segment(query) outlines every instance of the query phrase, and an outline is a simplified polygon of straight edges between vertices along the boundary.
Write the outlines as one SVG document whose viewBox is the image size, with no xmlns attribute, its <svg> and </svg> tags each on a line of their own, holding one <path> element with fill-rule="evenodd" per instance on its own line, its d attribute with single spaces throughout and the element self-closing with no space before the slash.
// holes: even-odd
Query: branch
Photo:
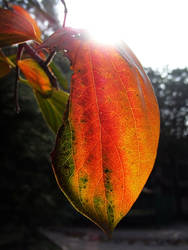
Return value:
<svg viewBox="0 0 188 250">
<path fill-rule="evenodd" d="M 45 72 L 49 78 L 51 83 L 54 88 L 59 89 L 59 87 L 57 83 L 56 79 L 52 74 L 49 69 L 45 61 L 43 61 L 33 48 L 28 45 L 28 44 L 25 43 L 21 45 L 25 48 L 25 49 L 28 54 L 31 55 L 31 56 L 41 67 Z M 54 54 L 53 52 L 51 56 L 50 54 L 48 60 L 47 58 L 47 63 L 50 63 L 50 61 L 54 55 Z"/>
<path fill-rule="evenodd" d="M 19 45 L 18 48 L 18 50 L 16 58 L 16 75 L 15 84 L 14 95 L 16 107 L 16 113 L 18 114 L 20 112 L 19 97 L 19 87 L 18 83 L 20 72 L 20 70 L 18 66 L 17 65 L 17 61 L 21 59 L 24 49 L 25 48 L 21 45 Z"/>
<path fill-rule="evenodd" d="M 68 11 L 66 4 L 64 0 L 61 0 L 61 1 L 64 6 L 64 15 L 63 28 L 65 27 L 66 19 Z"/>
</svg>

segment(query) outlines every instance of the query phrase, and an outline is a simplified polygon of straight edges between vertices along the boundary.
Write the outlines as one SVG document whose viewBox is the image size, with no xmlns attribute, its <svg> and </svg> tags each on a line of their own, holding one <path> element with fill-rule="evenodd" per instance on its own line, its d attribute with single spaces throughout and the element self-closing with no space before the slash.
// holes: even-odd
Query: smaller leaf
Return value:
<svg viewBox="0 0 188 250">
<path fill-rule="evenodd" d="M 9 65 L 4 59 L 4 58 L 0 56 L 0 78 L 1 78 L 7 75 L 11 70 L 11 69 Z"/>
<path fill-rule="evenodd" d="M 61 50 L 65 51 L 68 50 L 72 50 L 70 51 L 77 49 L 79 45 L 78 40 L 82 39 L 86 39 L 84 38 L 87 37 L 87 33 L 85 31 L 81 30 L 77 30 L 67 27 L 69 28 L 60 28 L 44 41 L 37 49 L 42 49 L 46 48 L 52 50 L 56 49 L 57 50 Z M 76 47 L 76 48 L 73 47 L 77 46 Z M 77 39 L 78 37 L 79 39 Z M 76 44 L 75 42 L 76 40 Z"/>
<path fill-rule="evenodd" d="M 59 69 L 53 61 L 50 65 L 50 67 L 57 79 L 63 89 L 63 90 L 67 91 L 69 90 L 69 86 L 68 82 L 60 71 Z"/>
<path fill-rule="evenodd" d="M 47 48 L 52 50 L 54 49 L 63 50 L 64 48 L 64 46 L 62 46 L 62 41 L 63 41 L 68 38 L 69 41 L 72 34 L 75 34 L 75 32 L 71 32 L 72 29 L 66 28 L 61 28 L 56 31 L 41 44 L 38 48 L 39 49 Z"/>
<path fill-rule="evenodd" d="M 52 92 L 52 87 L 50 81 L 48 77 L 44 71 L 37 62 L 30 58 L 22 60 L 20 60 L 18 61 L 18 65 L 21 70 L 25 76 L 29 83 L 32 88 L 40 92 L 44 97 L 48 97 Z"/>
<path fill-rule="evenodd" d="M 53 89 L 53 90 L 52 94 L 50 98 L 44 98 L 38 91 L 34 91 L 36 99 L 37 99 L 39 105 L 44 118 L 47 123 L 53 132 L 56 134 L 59 128 L 62 124 L 63 115 L 65 111 L 69 95 L 65 92 L 61 90 L 59 90 Z"/>
<path fill-rule="evenodd" d="M 40 30 L 37 25 L 37 24 L 33 18 L 29 15 L 29 13 L 19 6 L 14 5 L 13 4 L 12 9 L 6 9 L 0 8 L 0 24 L 1 22 L 0 29 L 0 47 L 2 47 L 24 42 L 28 40 L 35 40 L 39 42 L 41 42 L 40 36 L 41 36 Z"/>
</svg>

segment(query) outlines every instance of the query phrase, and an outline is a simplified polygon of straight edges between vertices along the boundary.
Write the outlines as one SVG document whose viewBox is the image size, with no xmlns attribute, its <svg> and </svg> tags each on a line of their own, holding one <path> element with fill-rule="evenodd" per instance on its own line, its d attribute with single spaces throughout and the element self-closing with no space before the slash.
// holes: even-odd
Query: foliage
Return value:
<svg viewBox="0 0 188 250">
<path fill-rule="evenodd" d="M 159 132 L 159 113 L 155 97 L 149 81 L 135 58 L 133 58 L 132 53 L 128 48 L 124 49 L 124 57 L 123 59 L 116 49 L 110 46 L 106 48 L 89 40 L 77 40 L 67 43 L 73 50 L 68 49 L 68 55 L 71 60 L 74 73 L 72 79 L 71 87 L 70 104 L 63 125 L 59 131 L 55 150 L 53 154 L 53 163 L 58 182 L 63 191 L 75 207 L 106 231 L 111 233 L 119 221 L 128 212 L 140 193 L 153 166 L 155 158 Z"/>
<path fill-rule="evenodd" d="M 94 222 L 110 235 L 116 225 L 128 212 L 137 198 L 150 174 L 155 160 L 158 143 L 159 131 L 159 114 L 158 105 L 151 84 L 142 67 L 133 53 L 127 46 L 122 45 L 118 48 L 99 45 L 90 40 L 84 32 L 63 27 L 59 29 L 51 36 L 42 42 L 39 28 L 34 19 L 22 8 L 16 5 L 12 5 L 5 9 L 0 9 L 0 19 L 3 24 L 0 28 L 0 48 L 18 43 L 20 43 L 15 61 L 10 57 L 1 52 L 3 66 L 7 73 L 6 63 L 16 70 L 17 79 L 31 87 L 33 91 L 46 121 L 52 130 L 57 133 L 56 145 L 52 157 L 54 173 L 60 187 L 76 209 Z M 68 103 L 68 95 L 63 89 L 68 89 L 68 84 L 52 61 L 54 55 L 57 50 L 61 50 L 71 62 L 74 73 L 71 82 L 70 95 Z M 25 78 L 19 76 L 19 70 L 21 70 Z M 63 85 L 58 87 L 57 80 Z M 24 42 L 32 40 L 30 45 Z M 15 94 L 17 100 L 17 88 Z M 21 58 L 24 52 L 24 59 Z"/>
<path fill-rule="evenodd" d="M 24 74 L 27 80 L 25 80 L 20 77 L 21 82 L 25 83 L 31 86 L 34 92 L 37 99 L 42 112 L 51 129 L 56 133 L 61 123 L 62 119 L 62 115 L 64 112 L 68 96 L 63 90 L 56 91 L 55 88 L 53 91 L 53 86 L 56 86 L 56 80 L 54 76 L 55 75 L 59 81 L 63 88 L 67 89 L 68 84 L 66 80 L 60 72 L 54 63 L 48 62 L 48 57 L 46 60 L 46 55 L 42 52 L 38 53 L 34 49 L 39 45 L 34 42 L 30 48 L 22 42 L 29 40 L 36 40 L 39 44 L 41 41 L 40 37 L 41 35 L 40 30 L 35 20 L 22 8 L 16 5 L 12 5 L 10 9 L 0 9 L 0 19 L 3 24 L 0 28 L 0 47 L 3 47 L 17 43 L 22 43 L 18 49 L 17 59 L 16 62 L 10 57 L 5 56 L 1 50 L 1 62 L 2 66 L 0 74 L 3 76 L 9 73 L 10 68 L 14 68 L 18 71 L 18 66 Z M 24 50 L 25 49 L 29 55 L 34 57 L 35 60 L 28 58 L 19 61 Z"/>
</svg>

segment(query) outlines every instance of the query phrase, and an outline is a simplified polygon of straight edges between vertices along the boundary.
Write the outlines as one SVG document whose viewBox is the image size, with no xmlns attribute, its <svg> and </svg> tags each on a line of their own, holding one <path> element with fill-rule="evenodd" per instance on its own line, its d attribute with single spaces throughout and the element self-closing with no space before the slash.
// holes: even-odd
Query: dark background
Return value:
<svg viewBox="0 0 188 250">
<path fill-rule="evenodd" d="M 0 134 L 1 142 L 0 153 L 1 157 L 0 192 L 0 236 L 0 249 L 59 249 L 45 239 L 37 230 L 41 227 L 73 227 L 77 226 L 90 227 L 92 223 L 76 212 L 67 201 L 57 186 L 52 170 L 49 157 L 54 145 L 54 136 L 45 123 L 30 88 L 20 84 L 20 95 L 21 113 L 16 116 L 13 96 L 15 73 L 13 72 L 0 80 Z M 167 68 L 160 72 L 147 68 L 146 71 L 152 82 L 159 103 L 161 115 L 161 132 L 158 153 L 154 169 L 142 193 L 128 215 L 119 224 L 119 228 L 131 227 L 135 228 L 144 227 L 160 227 L 178 222 L 188 223 L 188 156 L 187 152 L 188 144 L 188 68 L 169 70 Z M 45 34 L 52 30 L 56 30 L 59 24 L 55 17 L 54 5 L 57 1 L 44 1 L 40 3 L 34 1 L 9 1 L 23 6 L 40 19 L 42 28 Z M 48 20 L 47 25 L 43 25 L 44 20 Z"/>
</svg>

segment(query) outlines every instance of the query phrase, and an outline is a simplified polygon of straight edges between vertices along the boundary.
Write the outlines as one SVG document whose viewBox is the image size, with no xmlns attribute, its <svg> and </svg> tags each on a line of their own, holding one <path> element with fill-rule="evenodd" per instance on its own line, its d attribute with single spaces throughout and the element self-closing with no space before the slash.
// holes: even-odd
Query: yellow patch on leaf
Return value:
<svg viewBox="0 0 188 250">
<path fill-rule="evenodd" d="M 29 59 L 20 60 L 18 61 L 18 65 L 21 70 L 25 76 L 32 88 L 33 88 L 38 91 L 44 96 L 48 97 L 51 93 L 52 91 L 52 87 L 50 81 L 48 77 L 44 71 L 37 62 L 36 63 L 33 59 L 27 58 Z"/>
</svg>

